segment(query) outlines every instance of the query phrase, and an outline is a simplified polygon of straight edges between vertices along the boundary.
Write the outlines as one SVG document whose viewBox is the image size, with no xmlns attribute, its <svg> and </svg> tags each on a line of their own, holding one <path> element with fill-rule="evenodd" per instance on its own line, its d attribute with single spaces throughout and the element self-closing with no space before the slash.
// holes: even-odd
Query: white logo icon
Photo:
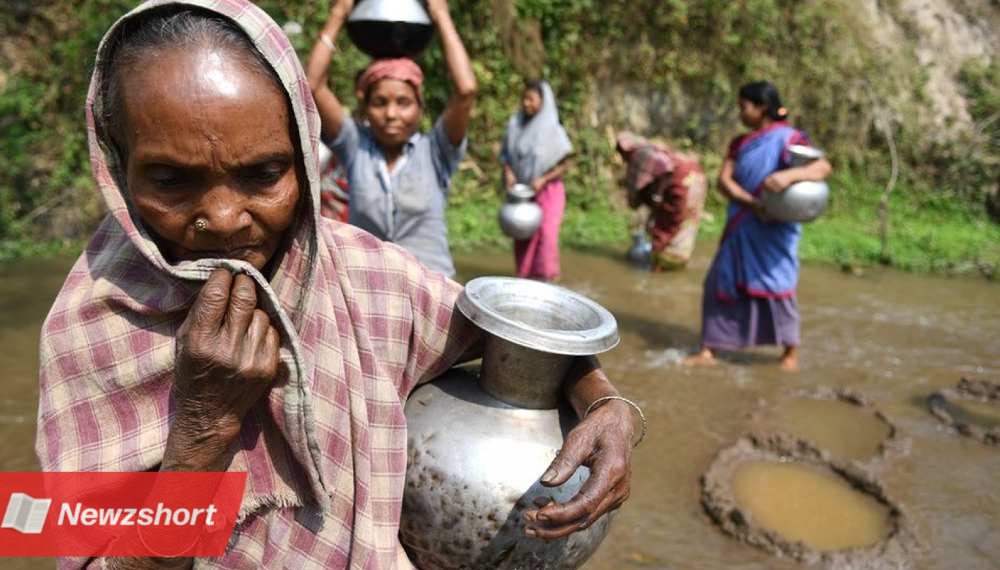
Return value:
<svg viewBox="0 0 1000 570">
<path fill-rule="evenodd" d="M 25 534 L 38 534 L 42 532 L 46 517 L 52 501 L 51 499 L 35 499 L 23 493 L 13 493 L 9 503 L 0 528 L 13 528 Z"/>
</svg>

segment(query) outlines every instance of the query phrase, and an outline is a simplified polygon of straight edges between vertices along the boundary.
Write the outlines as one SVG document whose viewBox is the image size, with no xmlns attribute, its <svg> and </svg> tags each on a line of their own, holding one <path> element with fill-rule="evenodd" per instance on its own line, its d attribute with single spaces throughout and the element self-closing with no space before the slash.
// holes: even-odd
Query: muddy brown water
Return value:
<svg viewBox="0 0 1000 570">
<path fill-rule="evenodd" d="M 614 253 L 563 253 L 564 284 L 597 300 L 617 315 L 623 343 L 602 358 L 605 368 L 623 392 L 642 405 L 650 419 L 650 434 L 634 456 L 632 497 L 615 522 L 609 537 L 586 567 L 593 570 L 641 569 L 798 569 L 800 564 L 739 543 L 717 529 L 699 505 L 699 478 L 717 454 L 747 432 L 754 414 L 796 392 L 821 387 L 846 387 L 866 395 L 913 443 L 909 454 L 891 459 L 881 475 L 888 494 L 904 507 L 925 547 L 913 568 L 1000 569 L 1000 450 L 951 433 L 926 411 L 926 397 L 937 390 L 954 386 L 961 376 L 1000 379 L 1000 286 L 980 280 L 937 278 L 874 269 L 859 278 L 825 266 L 804 266 L 799 298 L 803 316 L 802 371 L 795 376 L 779 373 L 774 349 L 725 356 L 720 367 L 690 370 L 677 366 L 677 359 L 697 345 L 702 280 L 710 260 L 712 244 L 703 242 L 686 272 L 654 275 L 631 269 Z M 72 260 L 30 261 L 0 268 L 0 367 L 5 375 L 0 396 L 0 471 L 37 469 L 33 452 L 37 391 L 37 337 L 41 323 Z M 513 260 L 506 250 L 455 256 L 462 278 L 511 272 Z M 851 445 L 851 431 L 812 425 L 835 445 Z M 47 560 L 0 561 L 0 567 L 52 567 Z"/>
<path fill-rule="evenodd" d="M 828 451 L 836 458 L 866 460 L 879 455 L 881 444 L 889 438 L 892 431 L 891 426 L 864 407 L 836 399 L 795 398 L 778 404 L 769 413 L 766 422 L 767 427 L 796 435 L 810 441 L 820 448 Z"/>
<path fill-rule="evenodd" d="M 789 540 L 798 540 L 819 551 L 828 551 L 871 546 L 887 537 L 891 530 L 888 509 L 873 498 L 854 489 L 847 481 L 835 474 L 796 462 L 748 461 L 737 469 L 732 482 L 735 497 L 738 504 L 749 512 L 757 523 Z"/>
</svg>

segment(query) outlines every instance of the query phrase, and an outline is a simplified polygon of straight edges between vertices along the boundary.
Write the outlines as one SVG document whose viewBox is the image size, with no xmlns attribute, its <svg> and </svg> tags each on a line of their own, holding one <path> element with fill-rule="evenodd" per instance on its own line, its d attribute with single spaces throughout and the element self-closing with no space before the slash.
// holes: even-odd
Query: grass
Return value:
<svg viewBox="0 0 1000 570">
<path fill-rule="evenodd" d="M 971 212 L 968 207 L 941 197 L 925 196 L 901 187 L 896 189 L 890 204 L 890 265 L 907 271 L 953 274 L 981 273 L 994 278 L 1000 277 L 1000 224 L 991 221 L 982 213 Z M 864 266 L 881 263 L 877 208 L 882 188 L 848 173 L 838 173 L 831 179 L 832 201 L 827 213 L 815 222 L 805 226 L 799 254 L 804 261 L 833 263 L 843 266 Z M 628 247 L 631 213 L 609 197 L 568 206 L 561 233 L 561 244 L 568 249 L 587 250 L 614 248 L 623 250 Z M 509 240 L 501 234 L 497 220 L 499 198 L 492 195 L 456 195 L 452 198 L 447 214 L 452 248 L 458 252 L 486 248 L 509 247 Z M 9 263 L 26 258 L 76 254 L 84 246 L 84 240 L 45 241 L 21 239 L 0 241 L 0 263 Z M 710 241 L 718 239 L 725 217 L 725 202 L 714 193 L 706 206 L 706 215 L 700 228 L 700 239 Z"/>
<path fill-rule="evenodd" d="M 956 202 L 919 195 L 905 188 L 898 187 L 890 202 L 889 265 L 909 271 L 954 274 L 984 273 L 989 276 L 1000 275 L 1000 225 Z M 805 226 L 799 254 L 804 261 L 832 263 L 844 266 L 863 266 L 881 264 L 877 209 L 882 188 L 848 173 L 840 173 L 831 178 L 832 198 L 828 212 L 816 221 Z M 561 234 L 562 246 L 572 249 L 627 248 L 630 212 L 608 200 L 606 204 L 586 210 L 568 207 Z M 453 200 L 448 212 L 451 245 L 457 251 L 509 245 L 509 241 L 501 234 L 496 219 L 500 198 L 477 197 Z M 701 225 L 700 239 L 715 241 L 721 232 L 725 216 L 725 203 L 715 194 L 706 206 L 707 214 Z"/>
</svg>

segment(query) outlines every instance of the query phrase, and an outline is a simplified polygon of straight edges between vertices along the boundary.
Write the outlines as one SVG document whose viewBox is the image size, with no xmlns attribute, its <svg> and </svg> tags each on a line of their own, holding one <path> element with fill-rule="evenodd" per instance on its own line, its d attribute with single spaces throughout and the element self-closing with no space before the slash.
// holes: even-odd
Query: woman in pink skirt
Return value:
<svg viewBox="0 0 1000 570">
<path fill-rule="evenodd" d="M 528 240 L 514 240 L 515 260 L 518 277 L 554 281 L 560 274 L 558 238 L 565 207 L 565 191 L 562 179 L 568 169 L 572 146 L 565 130 L 560 123 L 554 93 L 546 81 L 527 81 L 523 92 L 521 108 L 509 121 L 500 157 L 503 168 L 505 185 L 509 188 L 517 183 L 529 185 L 535 192 L 535 201 L 542 208 L 543 218 L 539 230 Z"/>
</svg>

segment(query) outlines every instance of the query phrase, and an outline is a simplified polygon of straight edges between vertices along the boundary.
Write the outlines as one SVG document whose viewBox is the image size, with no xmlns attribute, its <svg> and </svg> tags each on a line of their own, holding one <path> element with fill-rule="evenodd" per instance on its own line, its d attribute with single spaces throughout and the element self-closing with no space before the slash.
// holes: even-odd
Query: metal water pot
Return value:
<svg viewBox="0 0 1000 570">
<path fill-rule="evenodd" d="M 522 513 L 542 497 L 564 502 L 575 495 L 590 474 L 583 466 L 562 486 L 548 489 L 538 481 L 562 445 L 565 435 L 579 420 L 562 398 L 562 383 L 574 356 L 598 354 L 618 344 L 617 323 L 608 311 L 586 297 L 554 285 L 516 278 L 484 277 L 470 281 L 457 302 L 458 310 L 488 334 L 481 371 L 455 369 L 414 391 L 405 407 L 408 429 L 408 460 L 399 538 L 416 566 L 426 569 L 570 569 L 580 567 L 597 548 L 609 529 L 611 516 L 602 517 L 590 527 L 554 542 L 525 537 Z"/>
<path fill-rule="evenodd" d="M 374 58 L 414 57 L 426 48 L 433 36 L 434 26 L 422 2 L 418 0 L 360 0 L 348 17 L 346 26 L 349 37 L 358 48 Z"/>
<path fill-rule="evenodd" d="M 645 231 L 638 231 L 632 234 L 633 243 L 626 255 L 627 258 L 633 265 L 644 268 L 648 268 L 651 264 L 652 244 L 649 240 Z"/>
<path fill-rule="evenodd" d="M 534 192 L 529 186 L 522 184 L 516 184 L 507 190 L 507 201 L 500 207 L 499 220 L 502 232 L 513 239 L 520 240 L 530 239 L 542 224 L 543 213 L 541 207 L 534 200 Z"/>
<path fill-rule="evenodd" d="M 825 181 L 802 181 L 793 184 L 781 192 L 770 192 L 765 190 L 763 200 L 765 212 L 775 219 L 787 222 L 799 222 L 803 223 L 812 221 L 819 217 L 825 210 L 828 204 L 829 196 L 829 188 Z M 793 145 L 788 148 L 791 156 L 790 163 L 792 167 L 803 166 L 824 156 L 821 150 L 811 147 L 800 145 Z"/>
</svg>

